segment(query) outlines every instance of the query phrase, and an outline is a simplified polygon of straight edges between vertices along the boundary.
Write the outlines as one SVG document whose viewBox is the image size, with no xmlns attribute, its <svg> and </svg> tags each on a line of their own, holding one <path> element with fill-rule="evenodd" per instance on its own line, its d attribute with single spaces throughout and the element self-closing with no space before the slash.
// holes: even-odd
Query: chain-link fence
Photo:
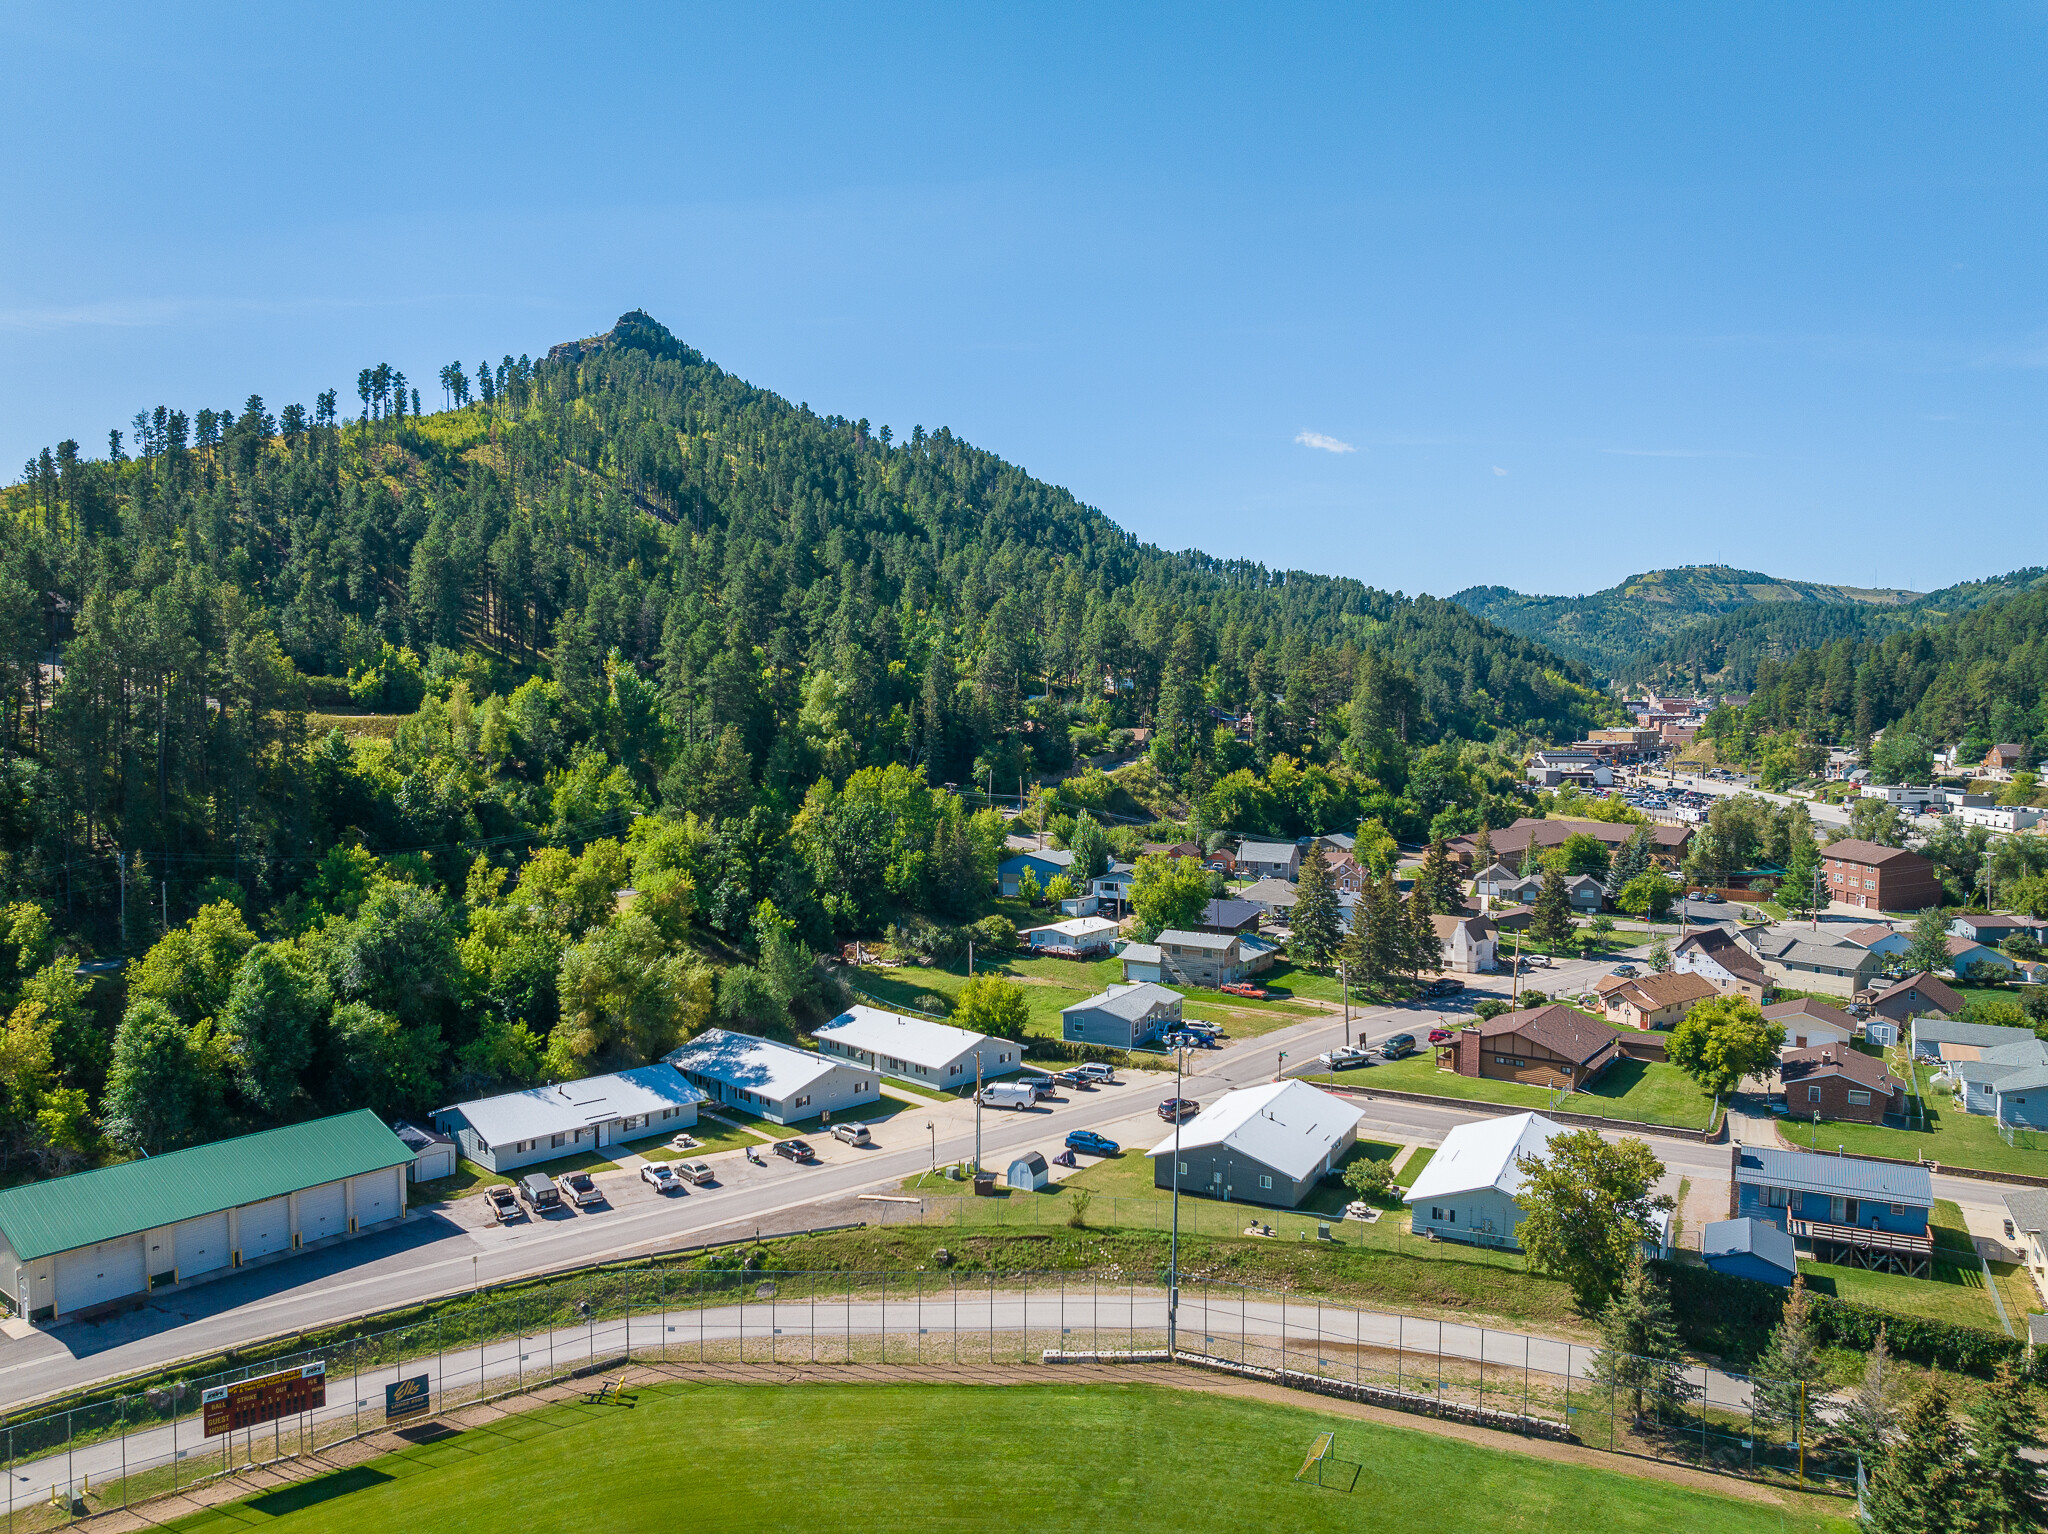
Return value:
<svg viewBox="0 0 2048 1534">
<path fill-rule="evenodd" d="M 1162 1275 L 767 1272 L 736 1266 L 715 1270 L 660 1265 L 591 1273 L 452 1306 L 420 1323 L 44 1413 L 7 1426 L 8 1530 L 43 1530 L 387 1428 L 386 1389 L 414 1380 L 426 1403 L 403 1418 L 412 1421 L 638 1361 L 649 1364 L 1023 1366 L 1061 1355 L 1163 1355 L 1171 1340 L 1176 1360 L 1364 1397 L 1418 1412 L 1457 1415 L 1727 1472 L 1843 1488 L 1854 1479 L 1854 1460 L 1816 1448 L 1785 1388 L 1716 1370 L 1608 1355 L 1594 1348 L 1451 1322 L 1357 1309 L 1234 1285 L 1188 1281 L 1173 1308 Z M 201 1406 L 208 1390 L 317 1363 L 325 1369 L 325 1405 L 290 1417 L 207 1436 Z"/>
</svg>

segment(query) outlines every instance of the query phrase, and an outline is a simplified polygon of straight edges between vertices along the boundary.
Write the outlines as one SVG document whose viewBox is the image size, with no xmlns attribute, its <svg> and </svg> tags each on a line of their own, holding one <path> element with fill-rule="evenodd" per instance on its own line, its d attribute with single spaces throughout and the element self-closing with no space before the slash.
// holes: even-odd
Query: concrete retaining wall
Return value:
<svg viewBox="0 0 2048 1534">
<path fill-rule="evenodd" d="M 1290 1388 L 1416 1414 L 1433 1416 L 1483 1427 L 1561 1442 L 1578 1443 L 1578 1436 L 1563 1424 L 1549 1419 L 1453 1402 L 1381 1386 L 1347 1382 L 1293 1370 L 1266 1369 L 1212 1356 L 1183 1351 L 1175 1354 L 1175 1362 L 1199 1368 L 1274 1383 Z"/>
</svg>

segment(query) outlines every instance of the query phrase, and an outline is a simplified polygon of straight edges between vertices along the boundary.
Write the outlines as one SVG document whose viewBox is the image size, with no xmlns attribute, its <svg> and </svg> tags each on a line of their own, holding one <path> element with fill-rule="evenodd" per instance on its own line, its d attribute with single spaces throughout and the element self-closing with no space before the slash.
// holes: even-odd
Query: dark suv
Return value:
<svg viewBox="0 0 2048 1534">
<path fill-rule="evenodd" d="M 1416 1050 L 1416 1040 L 1412 1034 L 1402 1033 L 1391 1036 L 1382 1043 L 1381 1050 L 1383 1058 L 1390 1060 L 1397 1059 Z"/>
<path fill-rule="evenodd" d="M 522 1178 L 517 1185 L 519 1199 L 536 1212 L 560 1207 L 560 1195 L 552 1179 L 542 1173 L 531 1173 Z"/>
</svg>

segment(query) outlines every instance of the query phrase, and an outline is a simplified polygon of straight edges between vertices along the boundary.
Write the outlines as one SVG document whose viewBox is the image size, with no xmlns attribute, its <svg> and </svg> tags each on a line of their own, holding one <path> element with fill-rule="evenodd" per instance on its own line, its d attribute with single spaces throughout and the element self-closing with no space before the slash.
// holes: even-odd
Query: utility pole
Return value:
<svg viewBox="0 0 2048 1534">
<path fill-rule="evenodd" d="M 983 1085 L 982 1062 L 979 1049 L 976 1053 L 975 1132 L 974 1173 L 977 1178 L 981 1171 L 982 1141 L 982 1091 Z"/>
<path fill-rule="evenodd" d="M 1351 1043 L 1348 991 L 1348 968 L 1345 961 L 1340 958 L 1339 962 L 1343 1001 L 1343 1014 L 1344 1042 L 1347 1049 Z"/>
<path fill-rule="evenodd" d="M 1185 1116 L 1181 1100 L 1183 1096 L 1185 1044 L 1175 1047 L 1176 1075 L 1172 1197 L 1172 1227 L 1168 1276 L 1169 1298 L 1168 1330 L 1169 1338 L 1169 1362 L 1175 1355 L 1177 1344 L 1178 1274 L 1177 1263 L 1181 1124 Z"/>
</svg>

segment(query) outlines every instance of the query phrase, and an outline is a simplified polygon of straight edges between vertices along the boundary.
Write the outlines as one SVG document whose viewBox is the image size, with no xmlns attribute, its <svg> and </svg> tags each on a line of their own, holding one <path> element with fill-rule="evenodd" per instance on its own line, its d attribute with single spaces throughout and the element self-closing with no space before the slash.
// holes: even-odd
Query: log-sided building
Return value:
<svg viewBox="0 0 2048 1534">
<path fill-rule="evenodd" d="M 1554 1088 L 1580 1089 L 1590 1084 L 1621 1056 L 1619 1035 L 1606 1024 L 1559 1002 L 1503 1014 L 1456 1033 L 1450 1041 L 1437 1046 L 1438 1068 L 1463 1075 Z"/>
</svg>

